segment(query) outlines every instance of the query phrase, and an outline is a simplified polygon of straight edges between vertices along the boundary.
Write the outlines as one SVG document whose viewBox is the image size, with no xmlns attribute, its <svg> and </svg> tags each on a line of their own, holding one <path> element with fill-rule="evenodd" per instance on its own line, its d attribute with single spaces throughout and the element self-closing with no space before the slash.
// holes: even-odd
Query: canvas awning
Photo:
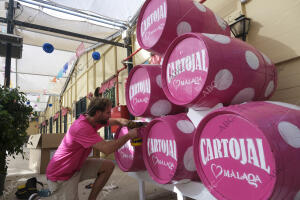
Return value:
<svg viewBox="0 0 300 200">
<path fill-rule="evenodd" d="M 47 106 L 49 96 L 54 95 L 59 95 L 70 73 L 72 66 L 76 60 L 76 50 L 80 45 L 84 45 L 84 49 L 91 48 L 99 44 L 97 41 L 79 38 L 37 29 L 16 25 L 14 34 L 23 37 L 23 52 L 22 58 L 17 60 L 12 59 L 11 78 L 11 87 L 20 87 L 21 91 L 25 92 L 31 104 L 36 111 L 44 111 Z M 20 4 L 15 13 L 14 19 L 19 21 L 66 31 L 95 38 L 110 39 L 119 34 L 130 25 L 132 20 L 145 0 L 103 0 L 99 1 L 93 0 L 84 0 L 86 1 L 74 0 L 17 0 Z M 5 58 L 0 56 L 0 84 L 4 84 Z M 51 54 L 47 53 L 42 49 L 43 43 L 49 43 L 53 45 L 55 49 Z M 1 32 L 6 33 L 6 23 L 0 23 Z M 0 17 L 6 17 L 6 10 L 0 10 Z M 67 70 L 63 70 L 67 67 Z"/>
</svg>

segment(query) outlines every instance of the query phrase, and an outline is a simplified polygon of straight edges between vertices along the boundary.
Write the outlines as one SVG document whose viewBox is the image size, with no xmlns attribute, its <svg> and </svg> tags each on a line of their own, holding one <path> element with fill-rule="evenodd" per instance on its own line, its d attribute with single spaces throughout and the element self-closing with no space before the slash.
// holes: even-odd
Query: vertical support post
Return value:
<svg viewBox="0 0 300 200">
<path fill-rule="evenodd" d="M 177 200 L 186 200 L 187 198 L 181 194 L 179 193 L 177 193 Z"/>
<path fill-rule="evenodd" d="M 129 57 L 132 53 L 132 45 L 131 34 L 125 38 L 124 41 L 125 45 L 128 45 L 127 50 L 127 57 Z M 128 75 L 133 67 L 133 63 L 132 65 L 133 59 L 131 58 L 133 57 L 129 58 L 127 62 L 128 62 L 127 66 L 128 70 Z M 129 117 L 130 120 L 134 120 L 135 118 L 134 116 L 130 114 Z"/>
<path fill-rule="evenodd" d="M 116 89 L 115 94 L 116 92 L 116 99 L 115 97 L 116 101 L 116 106 L 119 106 L 119 78 L 118 67 L 118 63 L 117 59 L 118 60 L 117 48 L 115 45 L 114 49 L 115 61 L 114 59 L 115 64 L 115 68 L 116 82 Z"/>
<path fill-rule="evenodd" d="M 132 43 L 131 36 L 129 36 L 124 39 L 125 45 L 128 45 L 127 50 L 127 57 L 129 57 L 132 53 Z M 133 67 L 133 63 L 132 65 L 133 60 L 132 57 L 128 59 L 128 62 L 130 63 L 127 64 L 128 72 L 129 73 Z"/>
<path fill-rule="evenodd" d="M 62 133 L 62 96 L 60 96 L 59 101 L 59 121 L 60 119 L 59 124 L 59 133 Z"/>
<path fill-rule="evenodd" d="M 96 76 L 97 78 L 96 73 L 97 73 L 96 68 L 96 63 L 93 59 L 93 86 L 94 90 L 97 88 L 96 83 Z"/>
<path fill-rule="evenodd" d="M 7 43 L 6 48 L 6 57 L 5 70 L 4 87 L 10 87 L 10 81 L 11 63 L 11 44 L 9 43 Z M 8 8 L 7 19 L 7 33 L 9 34 L 13 34 L 14 24 L 13 25 L 14 9 L 14 0 L 9 0 Z"/>
<path fill-rule="evenodd" d="M 16 81 L 16 86 L 15 86 L 17 89 L 18 85 L 18 75 L 17 77 L 18 71 L 18 63 L 16 58 L 15 62 L 16 61 L 15 63 L 16 67 L 16 71 L 15 75 Z"/>
<path fill-rule="evenodd" d="M 79 61 L 76 66 L 74 67 L 76 67 L 75 70 L 76 70 L 75 77 L 74 88 L 75 86 L 75 93 L 74 91 L 75 95 L 73 101 L 75 101 L 75 120 L 76 118 L 76 103 L 79 99 L 77 96 L 77 91 L 78 77 L 79 70 L 78 65 Z"/>
<path fill-rule="evenodd" d="M 177 200 L 186 200 L 186 198 L 182 193 L 177 187 L 174 187 L 174 191 L 177 195 Z"/>
<path fill-rule="evenodd" d="M 242 38 L 243 41 L 246 41 L 246 20 L 244 19 L 242 23 L 243 23 L 243 27 Z"/>
<path fill-rule="evenodd" d="M 139 200 L 146 200 L 145 189 L 145 182 L 143 180 L 139 179 L 138 181 L 139 185 Z"/>
<path fill-rule="evenodd" d="M 103 83 L 105 79 L 105 70 L 106 72 L 105 67 L 105 55 L 104 53 L 102 60 L 102 68 L 103 72 L 102 77 L 102 82 L 100 83 Z"/>
<path fill-rule="evenodd" d="M 86 83 L 87 87 L 86 85 L 87 89 L 87 94 L 89 94 L 89 59 L 88 54 L 89 54 L 87 51 L 86 56 L 86 66 L 87 64 L 86 69 L 86 78 L 87 76 L 86 81 L 87 81 Z"/>
<path fill-rule="evenodd" d="M 72 109 L 71 116 L 71 120 L 72 122 L 73 114 L 73 108 L 74 110 L 73 105 L 73 77 L 72 75 L 71 79 L 70 83 L 71 81 L 70 94 L 70 105 Z"/>
</svg>

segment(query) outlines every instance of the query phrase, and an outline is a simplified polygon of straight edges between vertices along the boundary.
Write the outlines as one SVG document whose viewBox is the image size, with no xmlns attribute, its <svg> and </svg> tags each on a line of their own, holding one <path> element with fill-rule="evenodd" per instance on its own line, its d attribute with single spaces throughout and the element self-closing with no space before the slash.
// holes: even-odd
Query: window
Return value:
<svg viewBox="0 0 300 200">
<path fill-rule="evenodd" d="M 49 128 L 49 133 L 53 133 L 53 119 L 54 118 L 50 117 Z"/>
<path fill-rule="evenodd" d="M 112 103 L 112 107 L 115 107 L 116 106 L 115 95 L 115 87 L 110 88 L 112 89 L 107 89 L 107 90 L 103 92 L 103 97 L 106 98 L 110 99 Z M 113 138 L 112 132 L 111 131 L 111 127 L 109 126 L 110 127 L 105 127 L 104 132 L 104 139 L 107 140 L 112 140 Z"/>
<path fill-rule="evenodd" d="M 56 133 L 59 133 L 58 129 L 59 131 L 59 125 L 58 121 L 59 121 L 57 117 L 56 122 Z"/>
<path fill-rule="evenodd" d="M 81 114 L 86 112 L 86 97 L 84 97 L 77 102 L 76 103 L 76 120 L 80 115 Z"/>
<path fill-rule="evenodd" d="M 68 115 L 67 113 L 64 117 L 64 133 L 68 132 L 67 131 L 67 115 Z"/>
<path fill-rule="evenodd" d="M 115 87 L 110 88 L 112 89 L 108 89 L 103 92 L 103 97 L 106 98 L 110 99 L 112 103 L 112 107 L 115 107 L 116 106 L 115 97 Z"/>
<path fill-rule="evenodd" d="M 109 126 L 105 126 L 104 133 L 104 139 L 106 140 L 110 140 L 114 139 L 113 135 L 111 131 L 111 127 Z"/>
</svg>

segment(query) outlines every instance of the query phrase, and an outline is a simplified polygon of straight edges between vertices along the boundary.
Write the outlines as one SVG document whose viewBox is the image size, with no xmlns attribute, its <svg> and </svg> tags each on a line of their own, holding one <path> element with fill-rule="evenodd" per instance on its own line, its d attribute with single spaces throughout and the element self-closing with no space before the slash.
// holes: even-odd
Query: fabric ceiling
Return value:
<svg viewBox="0 0 300 200">
<path fill-rule="evenodd" d="M 27 94 L 30 103 L 36 111 L 44 111 L 47 106 L 47 104 L 50 95 L 59 96 L 62 90 L 71 70 L 73 64 L 77 58 L 75 53 L 78 46 L 83 44 L 85 49 L 101 44 L 94 41 L 34 29 L 17 26 L 15 28 L 15 34 L 23 37 L 23 50 L 21 59 L 12 59 L 11 76 L 11 87 L 20 87 L 21 91 Z M 97 38 L 109 39 L 116 35 L 121 33 L 123 29 L 116 26 L 106 25 L 90 19 L 85 19 L 74 16 L 64 17 L 66 14 L 40 6 L 32 5 L 25 1 L 30 1 L 36 3 L 44 2 L 61 7 L 66 7 L 87 13 L 94 13 L 114 22 L 128 24 L 136 14 L 145 0 L 83 0 L 54 0 L 50 1 L 36 0 L 20 0 L 21 6 L 16 10 L 14 19 L 20 21 L 67 31 Z M 0 84 L 4 84 L 5 58 L 0 56 Z M 42 47 L 44 43 L 49 43 L 53 45 L 55 50 L 50 54 L 43 51 Z M 68 69 L 64 72 L 62 76 L 54 82 L 54 79 L 67 63 Z M 0 24 L 1 32 L 6 33 L 6 24 Z M 0 10 L 0 16 L 3 17 L 7 15 Z"/>
</svg>

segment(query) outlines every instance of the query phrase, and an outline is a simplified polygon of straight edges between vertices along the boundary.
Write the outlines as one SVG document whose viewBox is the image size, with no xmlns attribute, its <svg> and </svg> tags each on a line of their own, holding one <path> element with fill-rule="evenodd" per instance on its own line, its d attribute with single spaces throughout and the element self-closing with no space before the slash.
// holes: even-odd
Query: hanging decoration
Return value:
<svg viewBox="0 0 300 200">
<path fill-rule="evenodd" d="M 93 52 L 92 54 L 92 58 L 97 61 L 100 60 L 101 57 L 99 52 Z"/>
<path fill-rule="evenodd" d="M 66 73 L 68 69 L 68 62 L 64 64 L 66 65 L 63 66 L 63 73 Z"/>
<path fill-rule="evenodd" d="M 78 59 L 82 54 L 83 54 L 85 50 L 84 44 L 82 41 L 79 46 L 78 46 L 76 50 L 76 55 Z"/>
<path fill-rule="evenodd" d="M 60 112 L 58 112 L 54 114 L 53 120 L 57 120 L 59 118 Z"/>
<path fill-rule="evenodd" d="M 54 50 L 54 48 L 52 44 L 48 43 L 44 43 L 43 46 L 43 50 L 47 53 L 52 53 Z"/>
<path fill-rule="evenodd" d="M 90 92 L 86 95 L 86 99 L 87 98 L 90 100 L 92 100 L 93 96 L 93 94 L 94 93 Z"/>
<path fill-rule="evenodd" d="M 64 116 L 69 113 L 71 113 L 72 109 L 69 107 L 62 107 L 62 116 Z"/>
<path fill-rule="evenodd" d="M 69 65 L 72 65 L 74 61 L 76 61 L 77 58 L 75 54 L 74 56 L 72 56 L 68 62 Z"/>
<path fill-rule="evenodd" d="M 54 77 L 51 82 L 57 83 L 56 82 L 56 77 Z"/>
<path fill-rule="evenodd" d="M 162 57 L 158 55 L 151 53 L 151 57 L 149 63 L 152 64 L 161 64 L 162 60 Z"/>
<path fill-rule="evenodd" d="M 29 105 L 30 105 L 30 101 L 27 101 L 26 104 Z"/>
<path fill-rule="evenodd" d="M 56 77 L 56 79 L 59 79 L 63 77 L 63 69 L 61 69 Z"/>
<path fill-rule="evenodd" d="M 49 107 L 52 107 L 52 104 L 49 104 Z"/>
<path fill-rule="evenodd" d="M 112 78 L 106 81 L 101 84 L 101 87 L 99 91 L 99 94 L 101 94 L 106 90 L 110 89 L 115 86 L 115 85 L 117 78 L 115 77 Z"/>
</svg>

